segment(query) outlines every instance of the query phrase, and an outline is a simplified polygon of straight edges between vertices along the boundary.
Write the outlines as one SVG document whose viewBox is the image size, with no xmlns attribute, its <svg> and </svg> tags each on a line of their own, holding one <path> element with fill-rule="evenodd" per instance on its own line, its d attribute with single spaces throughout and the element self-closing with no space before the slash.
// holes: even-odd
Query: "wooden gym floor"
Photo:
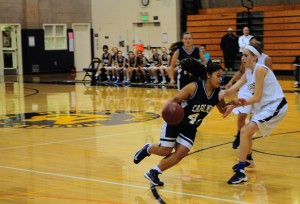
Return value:
<svg viewBox="0 0 300 204">
<path fill-rule="evenodd" d="M 160 86 L 156 87 L 90 86 L 88 82 L 82 84 L 83 72 L 76 75 L 64 74 L 56 74 L 25 76 L 7 76 L 0 78 L 0 123 L 1 131 L 0 150 L 1 154 L 0 163 L 0 203 L 34 204 L 39 203 L 55 204 L 76 203 L 140 204 L 159 203 L 153 195 L 148 181 L 143 176 L 144 172 L 155 165 L 162 158 L 152 155 L 137 165 L 132 162 L 134 153 L 147 142 L 158 142 L 162 120 L 159 116 L 163 102 L 175 94 L 178 90 Z M 293 86 L 293 77 L 279 77 L 289 105 L 288 114 L 271 136 L 262 139 L 259 133 L 255 137 L 253 153 L 257 166 L 253 169 L 247 169 L 249 182 L 238 185 L 228 185 L 227 181 L 233 174 L 231 168 L 237 161 L 238 150 L 234 150 L 231 146 L 236 130 L 236 115 L 232 114 L 224 120 L 215 108 L 199 128 L 194 146 L 190 154 L 178 165 L 159 176 L 166 186 L 156 188 L 160 198 L 167 203 L 189 204 L 200 203 L 279 203 L 300 204 L 300 173 L 299 169 L 300 149 L 300 96 Z"/>
</svg>

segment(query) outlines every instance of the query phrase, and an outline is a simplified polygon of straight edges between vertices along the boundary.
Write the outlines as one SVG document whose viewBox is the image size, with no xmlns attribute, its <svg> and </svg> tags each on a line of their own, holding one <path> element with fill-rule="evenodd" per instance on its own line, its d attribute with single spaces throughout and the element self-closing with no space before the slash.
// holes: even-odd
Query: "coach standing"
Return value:
<svg viewBox="0 0 300 204">
<path fill-rule="evenodd" d="M 224 35 L 221 40 L 220 46 L 223 52 L 223 55 L 225 63 L 225 68 L 234 68 L 235 59 L 239 49 L 238 40 L 238 39 L 233 33 L 233 29 L 228 27 L 227 34 Z"/>
</svg>

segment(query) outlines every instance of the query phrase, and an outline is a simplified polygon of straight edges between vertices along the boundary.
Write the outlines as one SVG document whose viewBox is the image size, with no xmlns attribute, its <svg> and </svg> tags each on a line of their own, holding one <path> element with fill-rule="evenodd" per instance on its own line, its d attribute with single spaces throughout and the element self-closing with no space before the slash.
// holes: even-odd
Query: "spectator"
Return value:
<svg viewBox="0 0 300 204">
<path fill-rule="evenodd" d="M 249 45 L 250 41 L 250 39 L 254 36 L 250 35 L 249 34 L 249 29 L 248 27 L 244 27 L 243 30 L 243 35 L 239 37 L 238 41 L 239 47 L 239 52 L 242 54 L 244 48 L 248 45 Z"/>
<path fill-rule="evenodd" d="M 233 33 L 233 29 L 228 27 L 227 34 L 224 35 L 221 40 L 220 46 L 223 52 L 224 61 L 225 65 L 225 68 L 234 68 L 235 61 L 236 55 L 237 54 L 239 50 L 238 39 Z"/>
<path fill-rule="evenodd" d="M 200 46 L 200 50 L 203 52 L 205 60 L 205 64 L 209 64 L 207 63 L 211 62 L 210 59 L 210 55 L 207 51 L 206 53 L 206 44 L 205 46 L 204 44 Z M 202 62 L 201 58 L 200 60 L 199 58 L 199 62 Z"/>
</svg>

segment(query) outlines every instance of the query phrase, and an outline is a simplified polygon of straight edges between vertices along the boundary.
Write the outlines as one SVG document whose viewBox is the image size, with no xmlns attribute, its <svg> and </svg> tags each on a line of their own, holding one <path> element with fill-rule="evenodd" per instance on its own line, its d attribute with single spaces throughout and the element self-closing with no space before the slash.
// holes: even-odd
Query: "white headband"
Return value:
<svg viewBox="0 0 300 204">
<path fill-rule="evenodd" d="M 244 48 L 250 51 L 258 57 L 262 56 L 261 55 L 257 50 L 257 49 L 250 45 L 248 45 Z"/>
</svg>

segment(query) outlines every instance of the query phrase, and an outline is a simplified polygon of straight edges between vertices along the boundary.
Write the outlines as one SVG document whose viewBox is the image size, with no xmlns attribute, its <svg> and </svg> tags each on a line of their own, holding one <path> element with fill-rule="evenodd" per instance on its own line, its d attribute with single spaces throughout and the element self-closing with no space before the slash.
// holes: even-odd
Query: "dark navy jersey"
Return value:
<svg viewBox="0 0 300 204">
<path fill-rule="evenodd" d="M 128 61 L 129 65 L 129 67 L 134 67 L 136 57 L 135 59 L 135 57 L 131 58 L 129 57 Z"/>
<path fill-rule="evenodd" d="M 118 66 L 122 67 L 124 64 L 125 58 L 123 55 L 121 58 L 117 57 L 117 60 Z"/>
<path fill-rule="evenodd" d="M 159 56 L 161 55 L 158 54 L 156 54 L 152 56 L 153 61 L 154 65 L 159 65 L 160 64 L 159 60 Z"/>
<path fill-rule="evenodd" d="M 168 54 L 162 54 L 162 65 L 167 66 L 168 66 Z"/>
<path fill-rule="evenodd" d="M 207 94 L 205 86 L 204 81 L 193 82 L 196 84 L 196 89 L 194 95 L 186 101 L 181 102 L 181 105 L 184 109 L 184 118 L 182 122 L 178 125 L 190 128 L 194 128 L 196 129 L 202 122 L 202 121 L 219 101 L 218 96 L 219 91 L 220 93 L 220 88 L 215 89 L 211 95 L 207 97 Z"/>
<path fill-rule="evenodd" d="M 144 56 L 138 56 L 137 59 L 136 64 L 137 62 L 137 66 L 144 66 L 143 61 Z"/>
<path fill-rule="evenodd" d="M 182 46 L 178 48 L 178 59 L 181 61 L 183 59 L 190 57 L 197 59 L 200 59 L 200 49 L 197 47 L 193 46 L 192 50 L 190 51 L 192 52 L 187 52 L 185 48 L 183 47 L 185 46 Z"/>
<path fill-rule="evenodd" d="M 111 66 L 111 62 L 109 62 L 109 57 L 112 55 L 109 53 L 103 53 L 102 56 L 102 60 L 104 65 L 107 66 Z"/>
</svg>

